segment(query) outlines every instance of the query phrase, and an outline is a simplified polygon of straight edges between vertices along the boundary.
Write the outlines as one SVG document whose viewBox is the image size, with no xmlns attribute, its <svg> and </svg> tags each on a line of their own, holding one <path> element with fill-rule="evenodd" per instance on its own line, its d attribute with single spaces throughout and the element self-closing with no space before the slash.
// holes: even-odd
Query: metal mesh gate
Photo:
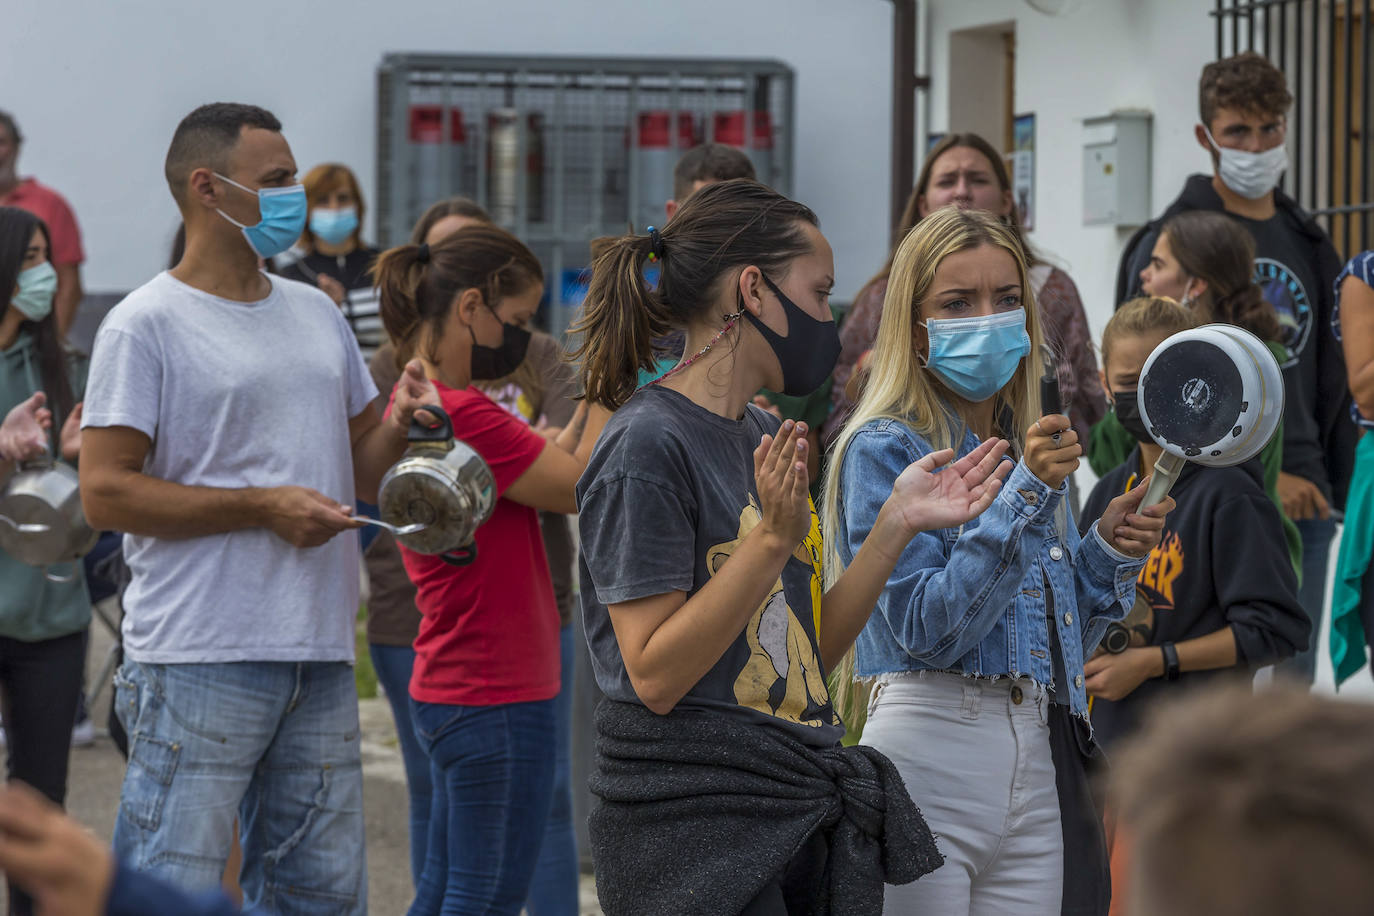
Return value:
<svg viewBox="0 0 1374 916">
<path fill-rule="evenodd" d="M 591 240 L 662 221 L 664 202 L 672 195 L 671 168 L 682 151 L 698 142 L 717 141 L 742 147 L 754 162 L 760 180 L 790 194 L 792 183 L 794 77 L 789 67 L 773 61 L 558 58 L 390 54 L 378 69 L 378 240 L 387 247 L 405 240 L 424 208 L 445 197 L 464 194 L 482 204 L 497 221 L 529 244 L 545 265 L 549 301 L 541 322 L 554 334 L 565 330 L 584 293 Z"/>
<path fill-rule="evenodd" d="M 1283 189 L 1320 220 L 1345 258 L 1374 245 L 1374 160 L 1366 142 L 1374 84 L 1371 80 L 1371 40 L 1374 34 L 1370 0 L 1215 0 L 1216 52 L 1219 58 L 1251 49 L 1263 54 L 1285 73 L 1296 101 L 1289 121 L 1288 140 L 1291 165 L 1283 180 Z"/>
</svg>

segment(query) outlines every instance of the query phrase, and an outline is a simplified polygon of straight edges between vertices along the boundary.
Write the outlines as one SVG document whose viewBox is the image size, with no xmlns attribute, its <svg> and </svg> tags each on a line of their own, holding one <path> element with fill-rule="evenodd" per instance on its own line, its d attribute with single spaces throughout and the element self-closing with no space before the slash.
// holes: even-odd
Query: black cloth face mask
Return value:
<svg viewBox="0 0 1374 916">
<path fill-rule="evenodd" d="M 822 321 L 813 317 L 789 299 L 767 276 L 763 276 L 764 282 L 782 304 L 788 323 L 788 335 L 784 337 L 777 334 L 745 308 L 745 315 L 764 338 L 778 359 L 783 377 L 782 394 L 790 396 L 806 396 L 817 390 L 833 370 L 841 352 L 841 342 L 834 320 Z"/>
<path fill-rule="evenodd" d="M 531 337 L 530 330 L 503 321 L 503 342 L 497 347 L 490 347 L 477 343 L 474 334 L 471 352 L 471 378 L 475 381 L 500 379 L 515 371 L 524 360 Z M 492 309 L 492 315 L 497 313 Z"/>
<path fill-rule="evenodd" d="M 1154 440 L 1146 428 L 1140 414 L 1137 397 L 1137 391 L 1133 390 L 1112 392 L 1113 400 L 1113 410 L 1124 429 L 1134 437 L 1137 442 L 1154 444 Z"/>
</svg>

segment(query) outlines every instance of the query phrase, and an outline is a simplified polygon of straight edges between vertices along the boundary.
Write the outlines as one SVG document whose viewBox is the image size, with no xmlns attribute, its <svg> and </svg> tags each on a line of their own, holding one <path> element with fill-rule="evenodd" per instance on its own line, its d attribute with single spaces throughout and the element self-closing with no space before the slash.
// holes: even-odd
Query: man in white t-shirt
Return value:
<svg viewBox="0 0 1374 916">
<path fill-rule="evenodd" d="M 86 516 L 95 527 L 125 531 L 125 553 L 133 578 L 124 598 L 124 665 L 117 676 L 116 704 L 131 743 L 114 843 L 120 860 L 191 889 L 218 885 L 237 816 L 241 821 L 245 903 L 279 914 L 365 914 L 367 902 L 357 704 L 352 671 L 359 554 L 350 507 L 356 496 L 373 500 L 381 474 L 404 452 L 406 431 L 417 404 L 439 400 L 416 363 L 401 377 L 392 418 L 382 421 L 375 388 L 340 311 L 319 289 L 264 274 L 257 266 L 299 237 L 307 210 L 292 155 L 275 116 L 255 106 L 222 103 L 198 107 L 179 124 L 166 157 L 166 176 L 187 227 L 184 259 L 127 296 L 105 319 L 96 338 L 85 409 L 81 485 Z"/>
</svg>

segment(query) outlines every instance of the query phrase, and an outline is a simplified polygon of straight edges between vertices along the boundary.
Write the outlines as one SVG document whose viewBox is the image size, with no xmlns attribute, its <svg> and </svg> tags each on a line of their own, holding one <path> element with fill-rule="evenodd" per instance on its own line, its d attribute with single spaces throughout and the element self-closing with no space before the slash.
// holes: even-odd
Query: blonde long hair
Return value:
<svg viewBox="0 0 1374 916">
<path fill-rule="evenodd" d="M 967 426 L 946 402 L 944 391 L 918 357 L 916 344 L 921 305 L 929 296 L 939 266 L 947 256 L 991 244 L 1010 253 L 1017 267 L 1031 350 L 1018 366 L 1010 382 L 995 396 L 997 414 L 1011 410 L 1011 428 L 1003 431 L 1012 441 L 1014 453 L 1020 454 L 1024 446 L 1024 431 L 1040 416 L 1039 379 L 1042 373 L 1040 321 L 1027 271 L 1026 254 L 1016 234 L 992 214 L 977 210 L 964 210 L 951 206 L 938 210 L 919 222 L 897 247 L 875 342 L 870 373 L 855 408 L 833 444 L 823 488 L 824 529 L 827 533 L 824 564 L 827 589 L 835 583 L 843 572 L 843 563 L 835 546 L 840 530 L 839 491 L 845 452 L 859 429 L 876 420 L 891 419 L 908 425 L 938 450 L 959 445 Z M 846 720 L 852 720 L 863 698 L 854 688 L 853 646 L 835 670 L 833 692 L 837 708 Z"/>
</svg>

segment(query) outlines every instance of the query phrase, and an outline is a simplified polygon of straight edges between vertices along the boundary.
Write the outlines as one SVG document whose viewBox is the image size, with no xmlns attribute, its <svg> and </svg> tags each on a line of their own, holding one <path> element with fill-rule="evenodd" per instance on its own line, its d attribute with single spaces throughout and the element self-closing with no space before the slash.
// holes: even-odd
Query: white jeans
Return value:
<svg viewBox="0 0 1374 916">
<path fill-rule="evenodd" d="M 1060 913 L 1063 876 L 1063 839 L 1047 721 L 1049 696 L 1028 679 L 977 680 L 947 673 L 920 672 L 877 688 L 861 740 L 892 759 L 935 835 L 946 864 L 911 884 L 885 887 L 884 916 L 931 914 L 942 916 L 1024 914 L 1055 916 Z"/>
</svg>

